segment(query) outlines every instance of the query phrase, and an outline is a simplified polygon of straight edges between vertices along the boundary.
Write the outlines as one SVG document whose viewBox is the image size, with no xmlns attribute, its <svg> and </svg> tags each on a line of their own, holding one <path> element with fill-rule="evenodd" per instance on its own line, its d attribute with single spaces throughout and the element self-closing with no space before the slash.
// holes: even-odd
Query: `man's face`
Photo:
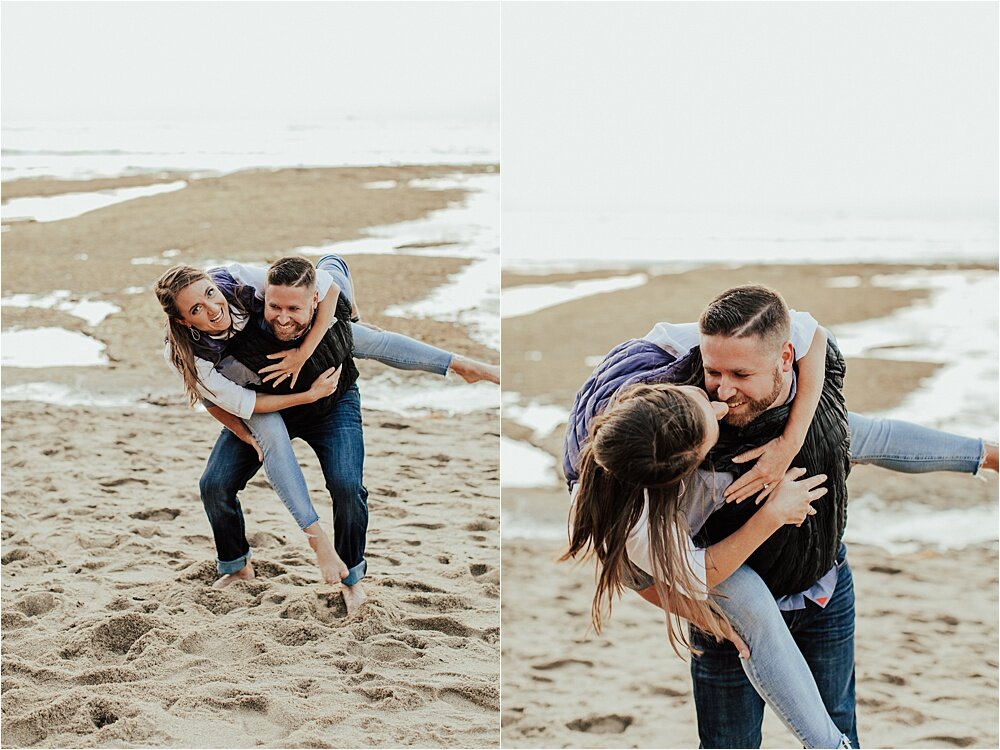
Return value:
<svg viewBox="0 0 1000 750">
<path fill-rule="evenodd" d="M 778 350 L 770 343 L 757 336 L 740 338 L 734 337 L 701 335 L 700 342 L 705 374 L 705 388 L 711 396 L 728 404 L 729 411 L 725 418 L 726 423 L 739 427 L 750 423 L 766 410 L 774 406 L 790 380 L 793 355 L 791 344 L 787 343 Z"/>
<path fill-rule="evenodd" d="M 282 286 L 270 284 L 265 287 L 264 304 L 264 314 L 266 322 L 271 326 L 277 338 L 283 341 L 290 341 L 303 335 L 312 321 L 318 301 L 318 293 L 315 288 Z"/>
</svg>

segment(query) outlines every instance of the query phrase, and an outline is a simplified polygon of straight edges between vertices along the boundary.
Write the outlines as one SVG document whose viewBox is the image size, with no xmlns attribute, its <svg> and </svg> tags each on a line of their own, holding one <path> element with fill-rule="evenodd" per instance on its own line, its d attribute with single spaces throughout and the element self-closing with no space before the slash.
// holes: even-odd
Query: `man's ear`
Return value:
<svg viewBox="0 0 1000 750">
<path fill-rule="evenodd" d="M 794 349 L 791 342 L 786 342 L 783 346 L 781 353 L 782 372 L 790 372 L 793 367 L 795 359 L 794 353 Z"/>
</svg>

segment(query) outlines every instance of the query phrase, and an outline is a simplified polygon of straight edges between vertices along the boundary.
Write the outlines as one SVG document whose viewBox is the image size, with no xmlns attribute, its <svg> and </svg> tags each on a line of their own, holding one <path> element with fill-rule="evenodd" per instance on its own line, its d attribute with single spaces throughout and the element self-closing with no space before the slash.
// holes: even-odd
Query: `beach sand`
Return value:
<svg viewBox="0 0 1000 750">
<path fill-rule="evenodd" d="M 688 663 L 670 650 L 661 613 L 630 592 L 619 603 L 600 637 L 590 629 L 590 610 L 594 589 L 594 564 L 555 563 L 565 545 L 551 539 L 505 538 L 503 544 L 502 744 L 506 747 L 697 747 L 698 740 Z M 998 743 L 998 546 L 992 542 L 949 551 L 929 549 L 900 554 L 856 543 L 848 545 L 857 596 L 857 685 L 859 737 L 866 747 L 996 747 Z M 791 307 L 810 311 L 826 326 L 876 318 L 928 296 L 926 290 L 872 289 L 874 274 L 906 272 L 918 267 L 863 265 L 701 268 L 674 275 L 654 275 L 641 287 L 586 298 L 504 321 L 504 388 L 529 401 L 568 407 L 590 370 L 584 358 L 601 355 L 626 338 L 643 336 L 657 320 L 691 321 L 715 294 L 738 283 L 760 282 L 781 290 Z M 913 501 L 935 509 L 981 509 L 997 503 L 996 475 L 984 483 L 958 474 L 911 476 L 856 466 L 848 483 L 852 499 L 876 493 L 885 508 L 902 509 Z M 934 363 L 850 358 L 845 390 L 850 408 L 861 413 L 892 408 L 940 366 Z M 504 518 L 564 528 L 569 501 L 564 488 L 503 489 Z M 506 418 L 502 433 L 559 457 L 564 426 L 543 437 Z M 542 276 L 505 273 L 504 287 L 614 276 L 615 271 Z M 796 747 L 794 736 L 767 710 L 762 748 Z M 854 288 L 829 288 L 828 278 L 856 275 L 861 280 Z"/>
<path fill-rule="evenodd" d="M 107 344 L 108 366 L 2 370 L 5 389 L 40 382 L 125 402 L 110 408 L 7 401 L 3 405 L 3 684 L 3 746 L 88 747 L 268 747 L 497 746 L 499 726 L 499 420 L 494 409 L 450 417 L 440 413 L 412 416 L 364 410 L 369 502 L 367 606 L 348 617 L 338 587 L 323 585 L 305 539 L 260 472 L 241 496 L 258 578 L 213 591 L 215 546 L 198 496 L 198 479 L 220 427 L 204 413 L 187 410 L 178 378 L 162 359 L 162 313 L 149 289 L 157 276 L 171 264 L 234 260 L 263 264 L 295 248 L 359 237 L 365 227 L 418 218 L 462 198 L 462 191 L 409 189 L 404 180 L 496 168 L 401 167 L 259 171 L 192 180 L 187 189 L 119 204 L 72 219 L 52 223 L 12 222 L 3 234 L 3 295 L 69 290 L 72 300 L 93 296 L 122 308 L 94 327 L 62 311 L 4 306 L 3 330 L 53 325 L 84 332 Z M 381 315 L 389 305 L 420 300 L 469 261 L 454 258 L 358 255 L 349 257 L 364 318 L 467 355 L 496 362 L 498 354 L 476 343 L 460 325 L 432 320 L 404 320 Z M 297 453 L 324 525 L 331 526 L 331 507 L 315 455 L 297 440 Z M 4 196 L 74 192 L 89 186 L 63 182 L 24 181 L 4 186 Z M 384 368 L 363 361 L 360 388 Z M 365 182 L 399 180 L 396 189 L 365 190 Z M 137 179 L 122 179 L 89 187 L 135 186 Z"/>
</svg>

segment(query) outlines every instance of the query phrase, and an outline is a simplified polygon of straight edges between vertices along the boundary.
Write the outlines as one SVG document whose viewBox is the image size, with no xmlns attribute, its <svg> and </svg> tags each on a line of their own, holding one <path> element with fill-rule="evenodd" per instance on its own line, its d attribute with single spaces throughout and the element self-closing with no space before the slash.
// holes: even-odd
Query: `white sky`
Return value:
<svg viewBox="0 0 1000 750">
<path fill-rule="evenodd" d="M 998 199 L 998 3 L 707 2 L 703 3 L 504 3 L 502 7 L 502 129 L 504 210 L 608 210 L 863 211 L 929 216 L 944 214 L 996 217 Z"/>
<path fill-rule="evenodd" d="M 2 101 L 4 121 L 39 120 L 203 120 L 239 118 L 312 121 L 346 116 L 446 120 L 496 121 L 499 117 L 499 3 L 186 2 L 2 2 Z"/>
</svg>

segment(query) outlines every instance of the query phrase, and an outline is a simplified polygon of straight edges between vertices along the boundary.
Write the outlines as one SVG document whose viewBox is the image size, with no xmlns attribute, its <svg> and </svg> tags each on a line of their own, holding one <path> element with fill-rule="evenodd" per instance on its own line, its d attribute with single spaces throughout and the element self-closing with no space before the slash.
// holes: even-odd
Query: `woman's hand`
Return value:
<svg viewBox="0 0 1000 750">
<path fill-rule="evenodd" d="M 239 424 L 226 425 L 227 429 L 242 441 L 248 444 L 256 451 L 258 460 L 262 464 L 264 459 L 262 450 L 243 420 L 237 420 Z"/>
<path fill-rule="evenodd" d="M 745 452 L 733 458 L 733 463 L 742 463 L 756 458 L 757 462 L 753 467 L 725 490 L 724 495 L 727 502 L 740 502 L 756 493 L 761 492 L 755 500 L 759 505 L 778 487 L 800 447 L 790 443 L 782 435 L 759 447 Z"/>
<path fill-rule="evenodd" d="M 774 520 L 782 525 L 793 524 L 800 526 L 808 516 L 815 515 L 817 511 L 811 506 L 812 502 L 827 494 L 827 488 L 820 486 L 828 478 L 824 473 L 800 479 L 807 470 L 803 468 L 793 468 L 785 474 L 784 479 L 770 497 L 760 512 L 769 514 Z"/>
<path fill-rule="evenodd" d="M 341 373 L 341 366 L 334 368 L 330 368 L 319 375 L 313 383 L 307 394 L 312 402 L 333 394 L 336 391 Z"/>
<path fill-rule="evenodd" d="M 295 348 L 268 355 L 268 359 L 277 359 L 282 361 L 263 368 L 257 372 L 261 375 L 269 374 L 262 378 L 262 382 L 274 381 L 271 387 L 275 387 L 287 378 L 291 377 L 290 387 L 294 388 L 301 369 L 309 358 L 300 348 Z"/>
</svg>

